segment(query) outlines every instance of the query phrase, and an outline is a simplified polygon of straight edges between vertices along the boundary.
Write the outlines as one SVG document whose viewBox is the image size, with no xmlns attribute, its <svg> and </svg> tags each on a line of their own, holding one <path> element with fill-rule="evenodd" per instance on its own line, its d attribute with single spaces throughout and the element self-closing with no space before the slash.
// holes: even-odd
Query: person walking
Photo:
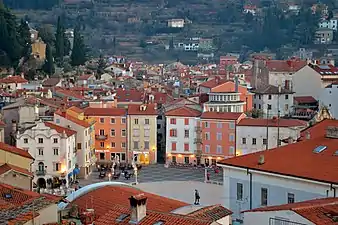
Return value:
<svg viewBox="0 0 338 225">
<path fill-rule="evenodd" d="M 197 189 L 195 189 L 195 200 L 194 204 L 197 205 L 201 204 L 200 203 L 200 197 L 199 193 Z"/>
</svg>

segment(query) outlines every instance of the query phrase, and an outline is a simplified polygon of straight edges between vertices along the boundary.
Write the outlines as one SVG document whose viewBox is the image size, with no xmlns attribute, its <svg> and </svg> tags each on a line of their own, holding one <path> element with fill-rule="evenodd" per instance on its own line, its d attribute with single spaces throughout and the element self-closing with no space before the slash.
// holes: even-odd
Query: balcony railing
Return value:
<svg viewBox="0 0 338 225">
<path fill-rule="evenodd" d="M 194 141 L 195 144 L 202 144 L 202 139 L 200 138 L 195 138 Z"/>
<path fill-rule="evenodd" d="M 106 140 L 108 136 L 109 135 L 95 135 L 96 140 Z"/>
<path fill-rule="evenodd" d="M 47 173 L 46 172 L 45 170 L 36 170 L 35 174 L 37 175 L 35 176 L 43 176 Z"/>
<path fill-rule="evenodd" d="M 276 218 L 269 218 L 269 225 L 305 225 L 307 224 L 297 223 L 299 222 L 294 222 L 289 220 Z"/>
</svg>

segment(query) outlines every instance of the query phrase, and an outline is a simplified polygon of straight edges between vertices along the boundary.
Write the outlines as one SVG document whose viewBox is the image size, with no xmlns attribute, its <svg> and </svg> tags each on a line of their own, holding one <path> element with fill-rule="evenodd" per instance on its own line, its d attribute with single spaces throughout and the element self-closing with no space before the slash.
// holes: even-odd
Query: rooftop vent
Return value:
<svg viewBox="0 0 338 225">
<path fill-rule="evenodd" d="M 125 220 L 129 215 L 125 214 L 121 214 L 116 220 L 116 222 L 121 222 Z"/>
<path fill-rule="evenodd" d="M 164 223 L 165 222 L 161 220 L 156 222 L 152 225 L 163 225 Z"/>
<path fill-rule="evenodd" d="M 327 147 L 328 146 L 320 146 L 316 147 L 313 151 L 315 153 L 320 153 L 324 151 Z"/>
<path fill-rule="evenodd" d="M 258 163 L 259 165 L 263 165 L 265 163 L 265 159 L 264 155 L 260 155 Z"/>
<path fill-rule="evenodd" d="M 8 193 L 5 193 L 3 196 L 5 197 L 3 198 L 10 199 L 12 198 L 12 194 Z"/>
<path fill-rule="evenodd" d="M 338 139 L 338 127 L 332 126 L 328 126 L 326 130 L 326 137 L 329 138 L 333 138 Z"/>
</svg>

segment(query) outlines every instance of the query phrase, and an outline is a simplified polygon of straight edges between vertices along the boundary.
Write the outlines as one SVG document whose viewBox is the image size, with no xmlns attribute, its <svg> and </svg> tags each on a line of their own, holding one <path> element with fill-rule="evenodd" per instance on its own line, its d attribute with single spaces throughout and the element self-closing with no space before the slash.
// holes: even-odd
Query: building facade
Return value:
<svg viewBox="0 0 338 225">
<path fill-rule="evenodd" d="M 60 181 L 65 180 L 67 188 L 70 180 L 73 179 L 73 173 L 76 163 L 76 131 L 47 122 L 40 122 L 35 126 L 22 132 L 17 134 L 17 147 L 27 151 L 36 159 L 32 165 L 32 171 L 34 175 L 33 181 L 39 188 L 46 188 L 47 180 L 56 178 Z"/>
<path fill-rule="evenodd" d="M 337 99 L 338 93 L 338 83 L 332 83 L 332 84 L 327 86 L 324 88 L 322 88 L 322 91 L 320 95 L 319 102 L 320 108 L 323 107 L 327 107 L 330 113 L 333 118 L 338 119 L 338 103 L 336 97 Z"/>
</svg>

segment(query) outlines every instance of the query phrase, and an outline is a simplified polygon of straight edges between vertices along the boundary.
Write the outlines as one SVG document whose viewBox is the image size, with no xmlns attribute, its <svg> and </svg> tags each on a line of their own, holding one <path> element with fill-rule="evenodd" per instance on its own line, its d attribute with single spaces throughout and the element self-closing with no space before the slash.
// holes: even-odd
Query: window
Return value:
<svg viewBox="0 0 338 225">
<path fill-rule="evenodd" d="M 184 130 L 184 136 L 185 138 L 189 138 L 189 130 L 185 129 L 187 130 Z"/>
<path fill-rule="evenodd" d="M 235 140 L 235 135 L 234 134 L 230 134 L 229 136 L 229 140 L 230 142 L 234 142 Z"/>
<path fill-rule="evenodd" d="M 205 153 L 210 153 L 210 146 L 209 145 L 205 145 Z"/>
<path fill-rule="evenodd" d="M 287 104 L 286 103 L 284 107 L 285 111 L 288 111 L 289 109 L 289 105 Z"/>
<path fill-rule="evenodd" d="M 114 137 L 116 135 L 115 130 L 116 129 L 111 129 L 111 136 Z"/>
<path fill-rule="evenodd" d="M 170 124 L 176 124 L 176 119 L 175 118 L 171 118 L 170 120 Z"/>
<path fill-rule="evenodd" d="M 121 118 L 121 123 L 124 124 L 126 123 L 126 118 Z"/>
<path fill-rule="evenodd" d="M 144 132 L 144 137 L 150 137 L 150 129 L 145 129 Z"/>
<path fill-rule="evenodd" d="M 38 143 L 41 144 L 43 143 L 43 138 L 38 138 Z"/>
<path fill-rule="evenodd" d="M 134 141 L 133 145 L 134 143 L 134 149 L 139 149 L 139 142 L 138 141 Z"/>
<path fill-rule="evenodd" d="M 139 137 L 140 135 L 140 130 L 138 129 L 133 129 L 133 136 L 135 137 Z"/>
<path fill-rule="evenodd" d="M 222 146 L 218 145 L 217 146 L 217 154 L 222 154 Z"/>
<path fill-rule="evenodd" d="M 211 133 L 207 132 L 205 134 L 205 140 L 209 140 L 210 138 L 210 134 Z"/>
<path fill-rule="evenodd" d="M 172 156 L 172 162 L 176 163 L 176 156 Z"/>
<path fill-rule="evenodd" d="M 125 161 L 126 160 L 126 156 L 125 153 L 121 153 L 121 161 Z"/>
<path fill-rule="evenodd" d="M 222 133 L 217 133 L 216 136 L 217 141 L 218 140 L 222 140 Z"/>
<path fill-rule="evenodd" d="M 144 149 L 149 150 L 149 141 L 145 141 L 144 144 Z"/>
<path fill-rule="evenodd" d="M 126 130 L 124 128 L 121 132 L 121 136 L 124 137 L 126 137 Z"/>
<path fill-rule="evenodd" d="M 263 145 L 267 145 L 267 139 L 264 138 L 263 141 Z"/>
<path fill-rule="evenodd" d="M 116 146 L 115 142 L 111 142 L 111 148 L 115 148 Z"/>
<path fill-rule="evenodd" d="M 56 119 L 55 123 L 56 121 L 56 124 L 60 124 L 60 119 Z"/>
<path fill-rule="evenodd" d="M 150 123 L 149 119 L 145 119 L 145 124 L 147 125 L 151 124 Z"/>
<path fill-rule="evenodd" d="M 288 193 L 287 199 L 288 197 L 288 202 L 286 203 L 290 204 L 295 202 L 295 197 L 293 193 Z"/>
<path fill-rule="evenodd" d="M 44 154 L 43 149 L 44 148 L 39 148 L 38 150 L 38 154 L 41 156 Z"/>
<path fill-rule="evenodd" d="M 256 145 L 256 138 L 252 138 L 252 145 Z"/>
<path fill-rule="evenodd" d="M 256 109 L 256 105 L 255 103 L 253 107 Z"/>
<path fill-rule="evenodd" d="M 111 160 L 114 160 L 115 158 L 115 153 L 111 153 Z"/>
<path fill-rule="evenodd" d="M 100 147 L 103 148 L 104 148 L 104 142 L 100 142 Z"/>
<path fill-rule="evenodd" d="M 271 100 L 272 98 L 272 96 L 270 95 L 268 95 L 268 100 Z"/>
<path fill-rule="evenodd" d="M 115 124 L 115 118 L 111 118 L 111 124 Z"/>
<path fill-rule="evenodd" d="M 235 150 L 234 146 L 230 146 L 229 149 L 229 155 L 235 155 Z"/>
<path fill-rule="evenodd" d="M 105 135 L 105 131 L 102 129 L 100 129 L 99 132 L 100 135 Z"/>
<path fill-rule="evenodd" d="M 54 171 L 60 171 L 61 169 L 61 164 L 59 163 L 54 163 Z"/>
<path fill-rule="evenodd" d="M 267 107 L 268 110 L 271 110 L 272 108 L 271 104 L 268 104 Z"/>
<path fill-rule="evenodd" d="M 238 201 L 242 201 L 243 199 L 243 184 L 241 183 L 237 183 L 237 199 Z"/>
<path fill-rule="evenodd" d="M 204 124 L 205 128 L 209 128 L 209 123 L 208 122 L 204 122 Z"/>
<path fill-rule="evenodd" d="M 189 164 L 189 157 L 184 157 L 184 160 L 185 164 Z"/>
<path fill-rule="evenodd" d="M 172 142 L 171 145 L 171 149 L 172 151 L 176 151 L 176 142 Z"/>
<path fill-rule="evenodd" d="M 24 138 L 24 143 L 27 144 L 28 142 L 28 138 Z"/>
<path fill-rule="evenodd" d="M 45 169 L 44 163 L 43 162 L 39 162 L 38 165 L 38 171 L 44 171 Z"/>
<path fill-rule="evenodd" d="M 138 125 L 138 119 L 134 119 L 134 124 Z"/>
<path fill-rule="evenodd" d="M 268 196 L 268 192 L 267 188 L 261 188 L 261 206 L 267 206 Z"/>
<path fill-rule="evenodd" d="M 189 151 L 189 143 L 184 143 L 184 151 Z"/>
<path fill-rule="evenodd" d="M 59 149 L 58 148 L 54 148 L 53 151 L 54 151 L 54 155 L 57 155 L 55 156 L 59 155 Z"/>
<path fill-rule="evenodd" d="M 220 123 L 218 122 L 216 126 L 218 127 L 216 128 L 220 128 L 218 129 L 222 128 L 222 123 Z"/>
<path fill-rule="evenodd" d="M 122 142 L 121 145 L 122 148 L 126 148 L 126 143 L 124 142 Z"/>
<path fill-rule="evenodd" d="M 175 129 L 171 129 L 170 132 L 170 137 L 177 137 L 177 130 Z"/>
<path fill-rule="evenodd" d="M 58 138 L 54 138 L 53 141 L 53 143 L 58 143 Z"/>
<path fill-rule="evenodd" d="M 235 129 L 235 122 L 230 122 L 229 125 L 230 130 L 231 129 Z"/>
<path fill-rule="evenodd" d="M 187 118 L 184 119 L 184 124 L 187 125 L 189 125 L 189 119 Z"/>
<path fill-rule="evenodd" d="M 105 160 L 105 153 L 100 153 L 100 160 Z"/>
<path fill-rule="evenodd" d="M 242 144 L 246 144 L 246 138 L 242 138 Z"/>
<path fill-rule="evenodd" d="M 285 95 L 285 100 L 288 100 L 289 98 L 289 96 L 287 95 Z"/>
<path fill-rule="evenodd" d="M 104 118 L 100 118 L 100 123 L 104 123 Z"/>
<path fill-rule="evenodd" d="M 82 146 L 81 143 L 77 143 L 77 149 L 81 150 Z"/>
</svg>

